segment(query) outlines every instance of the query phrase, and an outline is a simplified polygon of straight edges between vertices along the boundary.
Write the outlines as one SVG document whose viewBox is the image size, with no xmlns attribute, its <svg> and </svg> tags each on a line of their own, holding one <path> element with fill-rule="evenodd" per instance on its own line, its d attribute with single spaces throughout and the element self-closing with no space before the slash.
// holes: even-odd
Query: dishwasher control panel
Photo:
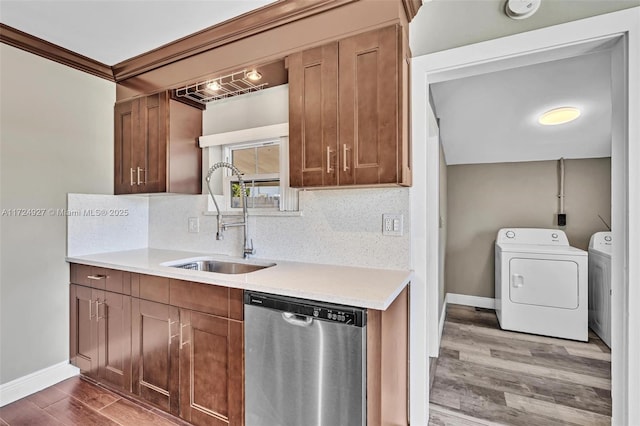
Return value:
<svg viewBox="0 0 640 426">
<path fill-rule="evenodd" d="M 366 309 L 341 305 L 327 304 L 327 303 L 303 299 L 296 299 L 283 296 L 278 296 L 255 292 L 245 291 L 244 296 L 244 303 L 247 305 L 259 306 L 265 308 L 277 310 L 324 321 L 328 321 L 361 327 L 366 325 Z"/>
</svg>

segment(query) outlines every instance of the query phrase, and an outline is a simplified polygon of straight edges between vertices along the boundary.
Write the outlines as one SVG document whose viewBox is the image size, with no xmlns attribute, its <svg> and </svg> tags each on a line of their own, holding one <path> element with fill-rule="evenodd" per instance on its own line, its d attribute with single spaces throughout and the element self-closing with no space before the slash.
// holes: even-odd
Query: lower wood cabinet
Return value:
<svg viewBox="0 0 640 426">
<path fill-rule="evenodd" d="M 244 331 L 242 290 L 159 277 L 83 266 L 72 264 L 70 292 L 70 362 L 79 367 L 82 373 L 100 382 L 131 394 L 195 425 L 230 426 L 244 426 Z M 408 290 L 404 289 L 386 311 L 368 310 L 367 337 L 367 426 L 384 424 L 407 425 L 408 329 Z M 120 288 L 122 292 L 102 290 Z"/>
<path fill-rule="evenodd" d="M 79 367 L 82 373 L 100 382 L 129 393 L 195 425 L 240 426 L 244 424 L 244 331 L 242 308 L 242 290 L 103 269 L 97 274 L 94 268 L 72 264 L 70 292 L 70 343 L 71 363 Z M 77 284 L 107 282 L 113 277 L 126 281 L 122 288 L 131 294 L 122 294 Z"/>
<path fill-rule="evenodd" d="M 155 302 L 133 298 L 132 303 L 132 330 L 131 334 L 133 369 L 133 393 L 161 408 L 175 415 L 179 415 L 179 372 L 178 368 L 179 342 L 174 338 L 178 336 L 179 325 L 178 308 Z"/>
<path fill-rule="evenodd" d="M 70 289 L 70 360 L 72 364 L 79 368 L 81 372 L 93 377 L 97 376 L 98 351 L 97 338 L 97 327 L 95 323 L 93 315 L 94 303 L 92 297 L 92 289 L 85 287 L 71 284 Z"/>
<path fill-rule="evenodd" d="M 244 395 L 243 322 L 231 320 L 190 310 L 180 309 L 180 329 L 183 330 L 180 336 L 180 417 L 196 425 L 244 425 Z"/>
<path fill-rule="evenodd" d="M 131 391 L 131 300 L 130 296 L 99 290 L 72 284 L 70 290 L 71 322 L 70 345 L 71 362 L 80 368 L 81 372 L 96 379 L 110 384 L 122 390 Z"/>
</svg>

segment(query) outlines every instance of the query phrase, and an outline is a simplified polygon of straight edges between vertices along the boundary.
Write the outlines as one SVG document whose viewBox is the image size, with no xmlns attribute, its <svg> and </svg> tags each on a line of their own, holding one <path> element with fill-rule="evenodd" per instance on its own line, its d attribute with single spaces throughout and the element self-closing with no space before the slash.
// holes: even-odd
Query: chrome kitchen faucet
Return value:
<svg viewBox="0 0 640 426">
<path fill-rule="evenodd" d="M 248 239 L 248 216 L 247 203 L 246 186 L 239 169 L 229 162 L 220 161 L 211 166 L 206 177 L 207 185 L 210 194 L 212 198 L 217 211 L 217 227 L 216 240 L 223 240 L 223 231 L 230 227 L 244 226 L 244 232 L 243 257 L 247 258 L 251 255 L 255 254 L 255 250 L 253 247 L 253 242 Z M 223 167 L 230 169 L 238 179 L 241 191 L 243 215 L 244 218 L 242 222 L 223 223 L 223 216 L 210 186 L 211 176 L 214 171 Z"/>
</svg>

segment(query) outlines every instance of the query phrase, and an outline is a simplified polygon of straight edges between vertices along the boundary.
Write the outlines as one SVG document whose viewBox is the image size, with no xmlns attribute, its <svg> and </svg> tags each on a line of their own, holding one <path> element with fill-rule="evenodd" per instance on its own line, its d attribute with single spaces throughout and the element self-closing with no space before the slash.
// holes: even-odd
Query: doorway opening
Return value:
<svg viewBox="0 0 640 426">
<path fill-rule="evenodd" d="M 414 158 L 424 158 L 425 170 L 414 168 L 414 187 L 412 191 L 412 217 L 423 218 L 415 227 L 420 234 L 412 240 L 412 253 L 415 272 L 413 283 L 419 291 L 423 285 L 425 294 L 417 294 L 412 305 L 412 324 L 424 322 L 428 331 L 425 337 L 413 337 L 412 359 L 416 359 L 423 339 L 427 339 L 429 355 L 436 355 L 439 342 L 438 276 L 439 272 L 439 259 L 438 144 L 428 120 L 429 96 L 429 85 L 503 69 L 577 56 L 591 51 L 596 46 L 611 43 L 612 90 L 611 219 L 614 239 L 620 243 L 613 248 L 612 283 L 612 343 L 613 351 L 612 372 L 613 424 L 626 424 L 640 420 L 640 409 L 630 402 L 637 400 L 640 393 L 636 383 L 640 374 L 638 366 L 631 362 L 631 355 L 636 353 L 640 343 L 640 336 L 631 332 L 628 326 L 638 320 L 637 306 L 640 301 L 638 293 L 629 283 L 638 279 L 639 270 L 634 259 L 640 255 L 640 247 L 637 218 L 640 211 L 637 183 L 639 176 L 640 159 L 635 141 L 640 133 L 640 125 L 630 118 L 639 114 L 639 83 L 630 77 L 638 72 L 639 55 L 637 47 L 640 41 L 637 8 L 628 11 L 618 12 L 533 31 L 528 33 L 414 58 L 413 64 L 412 94 Z M 419 397 L 421 391 L 428 396 L 428 390 L 412 380 L 412 407 L 415 407 L 414 396 Z M 423 316 L 418 309 L 422 306 L 427 308 Z"/>
</svg>

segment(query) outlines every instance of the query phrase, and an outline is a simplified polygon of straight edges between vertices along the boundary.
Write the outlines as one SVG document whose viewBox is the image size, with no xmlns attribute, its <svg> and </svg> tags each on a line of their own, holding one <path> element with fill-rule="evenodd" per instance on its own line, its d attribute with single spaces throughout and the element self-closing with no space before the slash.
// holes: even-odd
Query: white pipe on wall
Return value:
<svg viewBox="0 0 640 426">
<path fill-rule="evenodd" d="M 564 177 L 565 174 L 564 169 L 564 158 L 560 158 L 559 162 L 560 164 L 560 186 L 559 195 L 560 205 L 559 212 L 560 214 L 564 214 Z"/>
</svg>

